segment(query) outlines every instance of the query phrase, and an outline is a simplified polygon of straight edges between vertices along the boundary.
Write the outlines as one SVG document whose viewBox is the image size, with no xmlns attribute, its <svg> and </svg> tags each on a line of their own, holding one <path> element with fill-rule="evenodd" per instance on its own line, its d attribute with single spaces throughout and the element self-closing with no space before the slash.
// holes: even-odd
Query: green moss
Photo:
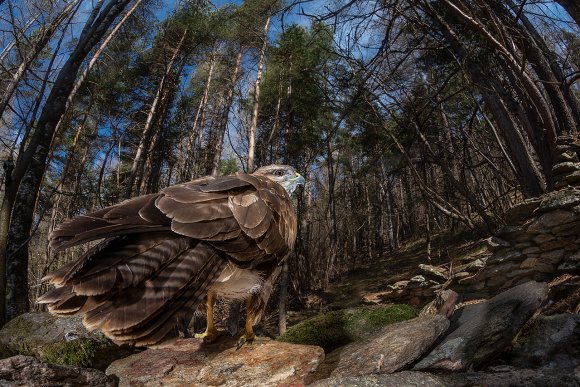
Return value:
<svg viewBox="0 0 580 387">
<path fill-rule="evenodd" d="M 416 317 L 416 312 L 413 308 L 406 305 L 396 305 L 385 307 L 361 307 L 330 312 L 302 322 L 291 328 L 277 340 L 293 343 L 315 345 L 321 346 L 327 352 L 338 347 L 373 334 L 386 325 Z"/>
<path fill-rule="evenodd" d="M 94 340 L 84 338 L 80 338 L 75 340 L 67 342 L 59 342 L 49 345 L 45 345 L 42 349 L 42 353 L 41 357 L 43 361 L 54 364 L 73 365 L 83 367 L 95 367 L 94 361 L 98 354 L 106 345 L 106 343 L 100 343 Z"/>
</svg>

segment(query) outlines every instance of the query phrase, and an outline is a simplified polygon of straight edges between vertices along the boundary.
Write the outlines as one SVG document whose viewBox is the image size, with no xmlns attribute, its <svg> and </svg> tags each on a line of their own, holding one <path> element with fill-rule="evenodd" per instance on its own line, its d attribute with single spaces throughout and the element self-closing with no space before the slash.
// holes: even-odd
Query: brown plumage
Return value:
<svg viewBox="0 0 580 387">
<path fill-rule="evenodd" d="M 50 245 L 58 251 L 94 240 L 103 240 L 77 260 L 57 270 L 45 278 L 57 287 L 38 299 L 39 303 L 48 304 L 48 310 L 57 315 L 84 314 L 83 322 L 89 329 L 99 329 L 116 342 L 140 345 L 154 345 L 176 337 L 185 330 L 196 308 L 206 297 L 208 301 L 208 329 L 202 337 L 213 339 L 216 333 L 212 320 L 213 302 L 216 297 L 247 300 L 249 326 L 242 337 L 247 340 L 253 339 L 251 324 L 260 318 L 279 270 L 279 265 L 293 247 L 296 237 L 296 216 L 290 201 L 290 195 L 304 180 L 292 167 L 274 165 L 258 169 L 253 175 L 240 173 L 224 177 L 207 177 L 166 188 L 159 193 L 134 198 L 90 214 L 78 216 L 61 224 L 50 236 Z"/>
</svg>

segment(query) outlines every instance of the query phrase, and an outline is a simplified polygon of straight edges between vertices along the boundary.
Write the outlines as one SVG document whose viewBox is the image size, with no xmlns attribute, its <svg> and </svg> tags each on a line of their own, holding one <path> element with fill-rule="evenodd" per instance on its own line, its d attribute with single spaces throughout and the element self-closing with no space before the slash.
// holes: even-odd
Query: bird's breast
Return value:
<svg viewBox="0 0 580 387">
<path fill-rule="evenodd" d="M 263 277 L 260 271 L 253 269 L 242 269 L 230 263 L 229 263 L 222 272 L 216 281 L 211 285 L 211 290 L 216 292 L 217 296 L 222 298 L 239 300 L 248 298 L 250 295 L 259 293 L 263 283 Z"/>
</svg>

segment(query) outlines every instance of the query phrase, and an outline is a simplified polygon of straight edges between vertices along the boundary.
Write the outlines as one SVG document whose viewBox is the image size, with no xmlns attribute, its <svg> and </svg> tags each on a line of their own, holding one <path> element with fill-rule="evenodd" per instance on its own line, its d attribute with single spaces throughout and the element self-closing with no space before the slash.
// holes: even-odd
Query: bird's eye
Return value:
<svg viewBox="0 0 580 387">
<path fill-rule="evenodd" d="M 282 176 L 284 175 L 284 171 L 282 170 L 277 170 L 273 173 L 277 176 Z"/>
</svg>

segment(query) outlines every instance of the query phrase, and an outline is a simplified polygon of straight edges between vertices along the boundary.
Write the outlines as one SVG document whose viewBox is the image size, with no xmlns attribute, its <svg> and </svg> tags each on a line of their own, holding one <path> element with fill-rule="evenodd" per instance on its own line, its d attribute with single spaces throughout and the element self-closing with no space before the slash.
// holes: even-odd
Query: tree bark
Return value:
<svg viewBox="0 0 580 387">
<path fill-rule="evenodd" d="M 286 311 L 288 295 L 288 257 L 284 262 L 282 267 L 280 283 L 280 290 L 278 310 L 279 331 L 279 335 L 286 333 L 287 327 L 287 315 Z"/>
<path fill-rule="evenodd" d="M 67 99 L 67 110 L 71 105 L 73 100 L 89 73 L 100 58 L 102 53 L 119 30 L 139 6 L 143 0 L 136 0 L 133 5 L 110 31 L 95 51 L 87 65 L 79 75 L 76 80 L 74 85 Z M 57 129 L 61 124 L 60 120 Z"/>
<path fill-rule="evenodd" d="M 162 101 L 168 79 L 181 48 L 181 46 L 186 36 L 187 31 L 185 31 L 178 44 L 173 50 L 172 55 L 167 63 L 165 70 L 160 82 L 148 113 L 144 128 L 143 129 L 141 139 L 136 152 L 130 172 L 129 180 L 126 184 L 125 198 L 127 199 L 131 197 L 138 175 L 141 174 L 144 165 L 143 154 L 152 137 L 152 133 L 156 119 L 158 109 Z M 139 187 L 140 181 L 136 183 Z"/>
<path fill-rule="evenodd" d="M 6 280 L 7 292 L 7 320 L 29 311 L 28 288 L 28 246 L 34 215 L 35 206 L 40 193 L 41 184 L 46 170 L 46 165 L 57 123 L 65 112 L 66 102 L 70 93 L 82 62 L 104 35 L 108 29 L 130 0 L 111 0 L 106 6 L 102 7 L 102 2 L 97 4 L 84 26 L 77 43 L 58 75 L 46 100 L 30 141 L 26 149 L 24 160 L 25 172 L 18 188 L 13 208 L 7 247 L 7 276 Z"/>
<path fill-rule="evenodd" d="M 249 131 L 249 141 L 247 167 L 247 172 L 250 173 L 254 171 L 255 147 L 255 143 L 256 139 L 258 118 L 260 89 L 262 79 L 262 75 L 265 59 L 265 55 L 267 47 L 268 39 L 267 37 L 270 24 L 271 16 L 269 15 L 266 20 L 262 36 L 263 42 L 260 52 L 257 70 L 257 75 L 254 87 L 254 91 L 252 113 Z"/>
<path fill-rule="evenodd" d="M 230 79 L 230 83 L 225 96 L 221 112 L 221 115 L 218 120 L 215 136 L 214 135 L 213 153 L 211 160 L 211 165 L 208 166 L 207 174 L 211 174 L 213 176 L 217 176 L 219 172 L 219 163 L 221 159 L 221 155 L 225 134 L 228 128 L 229 115 L 233 101 L 234 92 L 238 79 L 241 67 L 241 64 L 244 48 L 240 47 L 238 51 L 232 72 L 232 75 Z"/>
</svg>

